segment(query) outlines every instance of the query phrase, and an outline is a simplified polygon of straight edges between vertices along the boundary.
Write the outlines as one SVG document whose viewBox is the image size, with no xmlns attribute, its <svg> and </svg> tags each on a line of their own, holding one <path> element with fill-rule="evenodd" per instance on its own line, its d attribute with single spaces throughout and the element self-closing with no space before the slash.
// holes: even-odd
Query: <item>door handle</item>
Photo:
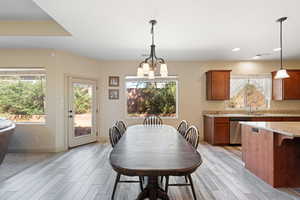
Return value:
<svg viewBox="0 0 300 200">
<path fill-rule="evenodd" d="M 73 118 L 73 116 L 71 115 L 69 115 L 69 118 Z"/>
</svg>

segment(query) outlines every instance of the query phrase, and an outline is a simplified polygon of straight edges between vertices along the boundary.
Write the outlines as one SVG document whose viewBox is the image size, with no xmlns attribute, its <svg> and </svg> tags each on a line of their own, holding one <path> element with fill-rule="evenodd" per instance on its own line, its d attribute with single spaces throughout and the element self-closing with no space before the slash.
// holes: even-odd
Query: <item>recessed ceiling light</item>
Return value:
<svg viewBox="0 0 300 200">
<path fill-rule="evenodd" d="M 235 52 L 240 51 L 240 48 L 233 48 L 232 51 Z"/>
<path fill-rule="evenodd" d="M 279 48 L 276 48 L 272 50 L 276 52 L 281 50 L 280 46 Z"/>
</svg>

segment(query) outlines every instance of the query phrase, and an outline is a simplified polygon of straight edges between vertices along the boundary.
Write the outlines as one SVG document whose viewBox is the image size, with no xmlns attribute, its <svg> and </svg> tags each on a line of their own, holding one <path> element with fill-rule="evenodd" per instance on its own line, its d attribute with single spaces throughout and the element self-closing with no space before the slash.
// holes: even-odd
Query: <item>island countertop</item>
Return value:
<svg viewBox="0 0 300 200">
<path fill-rule="evenodd" d="M 262 129 L 269 131 L 275 132 L 284 135 L 289 136 L 294 138 L 296 137 L 300 137 L 300 122 L 238 122 L 241 124 L 247 125 L 255 128 Z"/>
</svg>

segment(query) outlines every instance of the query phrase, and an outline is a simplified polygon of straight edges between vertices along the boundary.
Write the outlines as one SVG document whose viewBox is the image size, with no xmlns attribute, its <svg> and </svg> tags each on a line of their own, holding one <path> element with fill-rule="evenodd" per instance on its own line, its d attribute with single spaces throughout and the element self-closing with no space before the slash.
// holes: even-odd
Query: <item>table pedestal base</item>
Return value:
<svg viewBox="0 0 300 200">
<path fill-rule="evenodd" d="M 158 177 L 154 176 L 150 176 L 149 178 L 148 176 L 148 183 L 146 187 L 139 195 L 137 199 L 138 200 L 145 200 L 143 199 L 148 198 L 151 200 L 155 200 L 160 199 L 165 200 L 169 200 L 169 198 L 167 194 L 164 190 L 159 187 L 158 181 Z"/>
</svg>

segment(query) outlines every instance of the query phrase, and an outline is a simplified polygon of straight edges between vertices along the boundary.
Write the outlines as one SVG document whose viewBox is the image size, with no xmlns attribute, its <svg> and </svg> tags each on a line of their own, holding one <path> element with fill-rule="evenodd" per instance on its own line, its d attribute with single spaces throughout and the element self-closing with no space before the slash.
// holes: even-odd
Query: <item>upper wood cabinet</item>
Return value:
<svg viewBox="0 0 300 200">
<path fill-rule="evenodd" d="M 229 100 L 230 98 L 230 74 L 231 70 L 211 70 L 206 72 L 206 92 L 207 100 Z"/>
<path fill-rule="evenodd" d="M 276 72 L 272 72 L 272 99 L 275 100 L 300 100 L 300 70 L 287 70 L 288 73 L 290 77 L 285 79 L 275 79 Z"/>
</svg>

